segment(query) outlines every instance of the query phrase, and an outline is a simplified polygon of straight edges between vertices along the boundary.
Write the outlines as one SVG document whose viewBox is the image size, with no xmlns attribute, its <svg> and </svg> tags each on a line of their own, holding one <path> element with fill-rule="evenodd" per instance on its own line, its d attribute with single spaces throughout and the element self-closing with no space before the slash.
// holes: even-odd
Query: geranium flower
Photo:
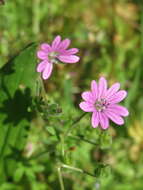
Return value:
<svg viewBox="0 0 143 190">
<path fill-rule="evenodd" d="M 73 54 L 76 54 L 79 50 L 76 48 L 72 48 L 67 50 L 71 42 L 69 39 L 64 39 L 66 40 L 61 41 L 61 37 L 59 36 L 57 36 L 53 41 L 51 47 L 49 44 L 45 43 L 41 44 L 40 46 L 40 50 L 37 51 L 37 54 L 38 58 L 42 60 L 38 65 L 37 68 L 37 72 L 41 72 L 42 74 L 42 78 L 44 79 L 48 79 L 50 76 L 52 72 L 54 63 L 56 63 L 59 61 L 66 63 L 74 63 L 78 62 L 80 58 L 77 56 Z"/>
<path fill-rule="evenodd" d="M 109 126 L 109 119 L 113 121 L 115 123 L 119 125 L 123 125 L 124 123 L 123 117 L 128 116 L 129 113 L 127 109 L 124 107 L 117 104 L 120 102 L 127 96 L 127 92 L 124 90 L 119 90 L 120 88 L 120 84 L 118 83 L 113 84 L 108 90 L 107 87 L 107 82 L 105 78 L 103 77 L 102 76 L 99 80 L 99 81 L 98 85 L 94 79 L 91 83 L 91 91 L 84 92 L 82 93 L 82 97 L 84 101 L 79 104 L 81 105 L 79 105 L 82 110 L 86 112 L 93 112 L 92 115 L 91 122 L 93 127 L 95 128 L 99 126 L 100 125 L 102 129 L 107 129 Z"/>
</svg>

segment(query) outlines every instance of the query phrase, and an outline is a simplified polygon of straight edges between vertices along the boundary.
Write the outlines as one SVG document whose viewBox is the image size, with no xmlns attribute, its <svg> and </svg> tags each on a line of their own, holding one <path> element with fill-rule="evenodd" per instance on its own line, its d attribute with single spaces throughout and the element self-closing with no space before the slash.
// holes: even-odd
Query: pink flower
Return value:
<svg viewBox="0 0 143 190">
<path fill-rule="evenodd" d="M 115 123 L 119 125 L 123 125 L 124 123 L 123 117 L 128 116 L 129 114 L 128 110 L 124 107 L 117 104 L 120 102 L 127 96 L 127 92 L 124 90 L 119 90 L 120 86 L 120 84 L 118 83 L 113 84 L 108 90 L 107 87 L 107 82 L 105 78 L 104 77 L 100 77 L 98 85 L 94 79 L 91 83 L 91 91 L 84 92 L 82 93 L 82 97 L 84 100 L 84 102 L 81 102 L 80 105 L 79 105 L 82 110 L 86 112 L 93 112 L 91 121 L 92 125 L 95 128 L 99 126 L 97 125 L 100 125 L 102 129 L 107 129 L 109 126 L 109 119 L 113 121 Z"/>
<path fill-rule="evenodd" d="M 37 53 L 38 58 L 42 60 L 38 65 L 37 68 L 37 72 L 42 72 L 42 75 L 43 79 L 48 79 L 50 76 L 52 72 L 54 63 L 57 63 L 58 61 L 58 60 L 65 63 L 74 63 L 78 62 L 80 58 L 77 56 L 73 54 L 76 54 L 79 50 L 76 48 L 72 48 L 67 50 L 70 44 L 71 43 L 69 39 L 64 39 L 66 40 L 61 41 L 61 37 L 59 36 L 58 36 L 53 40 L 52 45 L 50 45 L 46 43 L 41 44 L 40 49 Z"/>
</svg>

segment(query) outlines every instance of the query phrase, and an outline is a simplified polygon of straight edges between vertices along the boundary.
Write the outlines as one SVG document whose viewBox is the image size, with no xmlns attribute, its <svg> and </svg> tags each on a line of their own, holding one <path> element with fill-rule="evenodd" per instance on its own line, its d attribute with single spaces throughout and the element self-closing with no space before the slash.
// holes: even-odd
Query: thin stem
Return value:
<svg viewBox="0 0 143 190">
<path fill-rule="evenodd" d="M 40 1 L 42 0 L 33 0 L 33 32 L 36 36 L 39 32 L 40 28 Z"/>
<path fill-rule="evenodd" d="M 69 134 L 75 126 L 75 124 L 77 124 L 87 113 L 86 112 L 84 113 L 80 116 L 74 121 L 73 122 L 70 128 L 68 129 L 64 135 L 64 136 L 68 136 Z"/>
<path fill-rule="evenodd" d="M 64 164 L 62 164 L 61 167 L 65 168 L 76 171 L 83 173 L 83 170 L 82 169 L 71 166 Z"/>
<path fill-rule="evenodd" d="M 39 153 L 30 157 L 28 160 L 31 160 L 36 159 L 44 155 L 44 154 L 51 153 L 55 152 L 55 150 L 49 151 L 45 150 L 45 151 Z"/>
<path fill-rule="evenodd" d="M 141 54 L 143 57 L 143 5 L 139 0 L 141 9 L 140 13 L 141 15 L 140 14 L 141 18 L 141 28 L 140 26 L 141 30 Z"/>
<path fill-rule="evenodd" d="M 61 167 L 59 167 L 57 168 L 59 181 L 61 189 L 61 190 L 65 190 L 64 185 L 63 178 L 61 172 Z"/>
<path fill-rule="evenodd" d="M 98 144 L 94 142 L 84 138 L 85 137 L 78 136 L 74 136 L 70 134 L 68 136 L 77 140 L 81 140 L 90 144 L 97 146 Z"/>
<path fill-rule="evenodd" d="M 61 135 L 61 149 L 63 160 L 64 161 L 65 150 L 64 147 L 64 137 L 65 136 Z"/>
<path fill-rule="evenodd" d="M 42 156 L 43 156 L 43 155 L 48 153 L 49 155 L 55 152 L 55 149 L 51 149 L 53 150 L 45 150 L 41 152 L 36 154 L 37 155 L 33 155 L 27 160 L 31 160 L 36 159 Z M 59 143 L 54 144 L 57 145 Z"/>
<path fill-rule="evenodd" d="M 95 175 L 88 172 L 80 168 L 78 168 L 64 164 L 62 164 L 61 167 L 69 169 L 75 171 L 86 174 L 87 175 L 94 177 L 97 177 Z"/>
</svg>

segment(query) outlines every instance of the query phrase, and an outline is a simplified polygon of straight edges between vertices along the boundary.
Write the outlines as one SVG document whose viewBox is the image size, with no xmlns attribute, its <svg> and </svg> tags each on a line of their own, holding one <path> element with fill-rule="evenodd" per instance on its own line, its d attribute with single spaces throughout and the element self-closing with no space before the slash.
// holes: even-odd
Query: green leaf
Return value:
<svg viewBox="0 0 143 190">
<path fill-rule="evenodd" d="M 30 181 L 34 181 L 36 177 L 34 171 L 30 168 L 25 168 L 25 174 Z"/>
<path fill-rule="evenodd" d="M 52 127 L 46 127 L 46 129 L 49 133 L 51 135 L 56 135 L 56 132 L 54 128 Z"/>
<path fill-rule="evenodd" d="M 111 174 L 111 167 L 109 165 L 105 165 L 101 170 L 100 178 L 101 177 L 102 178 L 106 178 L 110 176 Z"/>
<path fill-rule="evenodd" d="M 22 150 L 25 144 L 29 129 L 31 118 L 32 120 L 32 113 L 27 110 L 31 105 L 32 101 L 32 97 L 36 95 L 36 83 L 40 82 L 38 78 L 38 74 L 36 71 L 36 45 L 32 44 L 23 50 L 16 56 L 7 63 L 0 71 L 0 90 L 1 88 L 0 97 L 0 173 L 1 179 L 0 177 L 0 182 L 4 180 L 7 175 L 12 175 L 14 167 L 14 162 L 13 158 L 9 159 L 7 164 L 6 157 L 13 153 L 13 149 Z M 10 159 L 13 162 L 10 165 Z"/>
<path fill-rule="evenodd" d="M 17 168 L 14 174 L 14 180 L 15 182 L 19 182 L 23 176 L 24 174 L 24 168 L 22 167 L 18 168 Z"/>
<path fill-rule="evenodd" d="M 101 176 L 103 177 L 108 176 L 106 175 L 110 173 L 110 169 L 109 165 L 104 164 L 97 162 L 96 163 L 96 167 L 94 171 L 95 176 L 97 177 L 101 177 Z"/>
<path fill-rule="evenodd" d="M 111 147 L 112 143 L 112 138 L 110 134 L 106 132 L 102 132 L 104 133 L 101 133 L 100 139 L 100 143 L 101 149 L 109 149 Z"/>
</svg>

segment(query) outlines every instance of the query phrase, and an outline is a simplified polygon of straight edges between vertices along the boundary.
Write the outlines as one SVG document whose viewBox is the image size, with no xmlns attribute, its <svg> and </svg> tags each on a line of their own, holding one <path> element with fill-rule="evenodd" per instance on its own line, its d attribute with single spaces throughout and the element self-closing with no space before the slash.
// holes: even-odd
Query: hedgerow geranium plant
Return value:
<svg viewBox="0 0 143 190">
<path fill-rule="evenodd" d="M 51 159 L 53 168 L 51 171 L 56 172 L 59 180 L 59 189 L 64 190 L 65 186 L 63 170 L 78 172 L 96 179 L 100 179 L 110 166 L 97 158 L 95 166 L 95 170 L 91 171 L 88 167 L 83 168 L 76 165 L 76 161 L 69 153 L 76 149 L 75 142 L 83 142 L 92 146 L 96 146 L 100 149 L 109 148 L 106 144 L 107 140 L 111 141 L 108 131 L 110 127 L 109 119 L 117 125 L 123 125 L 124 123 L 123 117 L 129 116 L 128 110 L 124 107 L 118 104 L 127 96 L 127 92 L 124 90 L 120 90 L 120 84 L 118 83 L 113 84 L 108 90 L 107 85 L 107 79 L 100 77 L 98 83 L 93 79 L 91 82 L 91 90 L 89 91 L 81 92 L 81 94 L 83 101 L 78 103 L 78 109 L 72 107 L 74 114 L 72 115 L 64 112 L 64 107 L 55 101 L 50 99 L 47 92 L 44 87 L 45 80 L 47 84 L 50 77 L 52 83 L 52 70 L 54 73 L 54 68 L 55 64 L 64 63 L 70 64 L 73 63 L 77 64 L 80 59 L 76 54 L 80 51 L 76 48 L 67 49 L 71 43 L 69 39 L 66 39 L 62 41 L 60 36 L 56 36 L 50 46 L 48 43 L 43 43 L 37 47 L 37 44 L 32 44 L 24 49 L 13 59 L 2 68 L 0 72 L 1 77 L 0 79 L 1 91 L 0 108 L 1 112 L 0 125 L 0 183 L 11 181 L 18 183 L 22 182 L 25 178 L 32 182 L 36 177 L 38 173 L 44 173 L 45 176 L 50 174 L 44 172 L 45 168 L 39 160 L 40 155 L 46 154 L 48 159 Z M 42 131 L 38 131 L 39 135 L 42 133 L 43 138 L 39 137 L 38 144 L 36 145 L 39 149 L 36 148 L 29 138 L 29 134 L 32 132 L 31 125 L 35 128 L 39 126 L 39 120 L 42 127 Z M 96 139 L 91 139 L 86 135 L 89 130 L 93 135 L 97 130 Z M 84 121 L 84 118 L 90 118 L 90 113 L 87 112 L 92 112 L 91 122 Z M 82 127 L 82 133 L 79 132 L 75 133 L 80 128 Z M 71 139 L 74 146 L 69 146 Z M 82 148 L 84 153 L 84 145 Z"/>
</svg>

